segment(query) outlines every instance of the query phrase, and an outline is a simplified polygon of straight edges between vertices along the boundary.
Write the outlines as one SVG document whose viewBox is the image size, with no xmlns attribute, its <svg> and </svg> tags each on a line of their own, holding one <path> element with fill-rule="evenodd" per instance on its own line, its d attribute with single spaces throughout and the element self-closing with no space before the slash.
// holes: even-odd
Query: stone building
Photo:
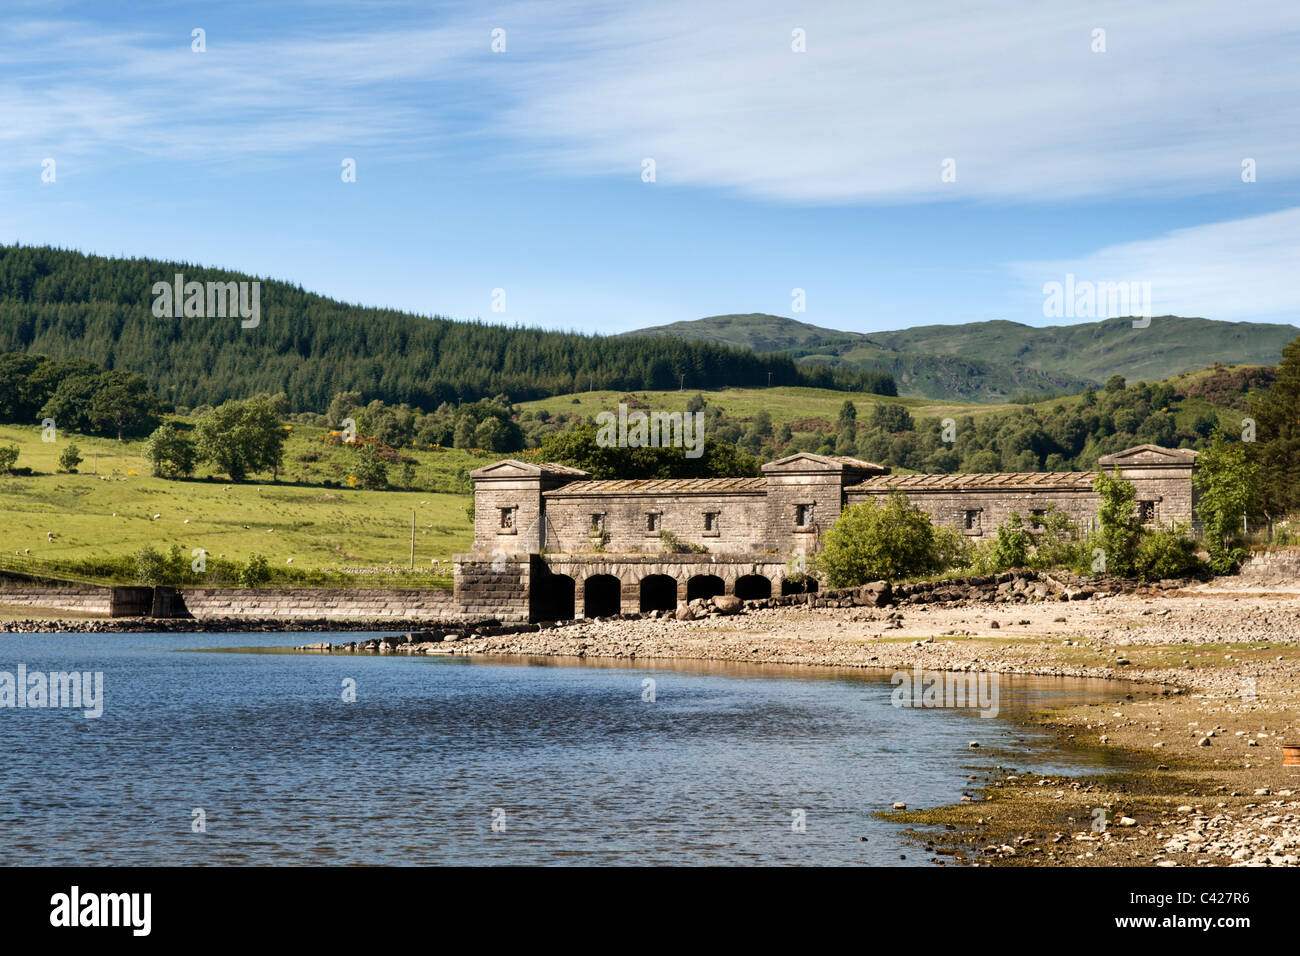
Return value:
<svg viewBox="0 0 1300 956">
<path fill-rule="evenodd" d="M 763 465 L 759 478 L 592 480 L 587 472 L 561 465 L 504 460 L 473 471 L 475 512 L 473 552 L 456 557 L 455 600 L 462 611 L 506 620 L 570 618 L 672 608 L 680 601 L 726 593 L 752 599 L 816 587 L 816 581 L 803 573 L 806 557 L 818 551 L 823 533 L 846 508 L 899 491 L 937 523 L 953 526 L 974 539 L 992 535 L 1014 510 L 1032 527 L 1053 506 L 1066 512 L 1079 527 L 1088 529 L 1096 514 L 1095 472 L 996 474 L 893 475 L 888 467 L 853 458 L 799 453 Z M 1143 445 L 1100 458 L 1100 466 L 1135 484 L 1139 513 L 1147 524 L 1194 523 L 1194 451 Z"/>
</svg>

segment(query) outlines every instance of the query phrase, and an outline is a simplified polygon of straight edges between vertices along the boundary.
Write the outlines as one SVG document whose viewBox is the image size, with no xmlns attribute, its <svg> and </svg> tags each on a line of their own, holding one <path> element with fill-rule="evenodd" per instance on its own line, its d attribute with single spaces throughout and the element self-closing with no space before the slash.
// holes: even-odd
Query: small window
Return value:
<svg viewBox="0 0 1300 956">
<path fill-rule="evenodd" d="M 806 528 L 812 525 L 813 521 L 813 504 L 795 504 L 795 523 L 798 528 Z"/>
<path fill-rule="evenodd" d="M 978 531 L 980 527 L 980 510 L 966 510 L 964 514 L 964 529 L 970 531 Z"/>
<path fill-rule="evenodd" d="M 1141 500 L 1137 502 L 1137 514 L 1140 521 L 1144 523 L 1151 523 L 1155 522 L 1157 513 L 1155 500 Z"/>
<path fill-rule="evenodd" d="M 706 533 L 716 533 L 718 530 L 720 512 L 704 512 L 704 529 Z"/>
<path fill-rule="evenodd" d="M 1045 516 L 1045 510 L 1041 509 L 1033 509 L 1030 513 L 1030 526 L 1031 530 L 1042 530 L 1043 526 L 1042 520 Z"/>
<path fill-rule="evenodd" d="M 503 507 L 499 509 L 499 526 L 501 530 L 506 531 L 514 530 L 516 526 L 516 507 Z"/>
<path fill-rule="evenodd" d="M 601 532 L 605 530 L 605 513 L 596 513 L 591 515 L 591 530 Z"/>
<path fill-rule="evenodd" d="M 660 513 L 655 512 L 651 512 L 646 514 L 646 530 L 649 532 L 656 532 L 660 531 L 661 517 Z"/>
</svg>

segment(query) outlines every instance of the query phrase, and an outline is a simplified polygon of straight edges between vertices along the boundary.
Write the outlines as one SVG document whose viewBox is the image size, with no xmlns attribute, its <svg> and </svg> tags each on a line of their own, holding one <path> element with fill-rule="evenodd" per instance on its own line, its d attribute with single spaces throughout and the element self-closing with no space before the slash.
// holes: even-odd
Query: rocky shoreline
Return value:
<svg viewBox="0 0 1300 956">
<path fill-rule="evenodd" d="M 1300 742 L 1300 589 L 1245 582 L 1167 582 L 1153 588 L 1112 583 L 1089 594 L 1078 582 L 1019 575 L 977 584 L 950 582 L 886 590 L 877 586 L 790 602 L 697 601 L 668 613 L 484 632 L 463 629 L 302 648 L 318 652 L 553 657 L 631 662 L 722 661 L 756 664 L 957 671 L 1119 680 L 1152 686 L 1157 692 L 1141 696 L 1116 689 L 1113 701 L 1062 707 L 1016 717 L 1055 736 L 1059 747 L 1094 752 L 1111 770 L 1078 776 L 1032 775 L 1002 767 L 972 799 L 955 792 L 952 805 L 920 810 L 879 808 L 879 816 L 912 826 L 914 839 L 942 865 L 1296 866 L 1300 861 L 1300 767 L 1283 766 L 1282 746 Z"/>
</svg>

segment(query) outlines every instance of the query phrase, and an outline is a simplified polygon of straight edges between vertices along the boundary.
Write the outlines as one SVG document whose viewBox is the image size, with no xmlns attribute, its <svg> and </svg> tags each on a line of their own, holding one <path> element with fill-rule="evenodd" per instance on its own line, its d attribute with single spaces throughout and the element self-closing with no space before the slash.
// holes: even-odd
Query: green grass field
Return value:
<svg viewBox="0 0 1300 956">
<path fill-rule="evenodd" d="M 268 473 L 234 486 L 202 466 L 193 480 L 172 481 L 155 478 L 142 454 L 143 443 L 61 434 L 57 443 L 42 442 L 39 426 L 0 426 L 0 443 L 19 446 L 18 466 L 33 469 L 33 476 L 0 476 L 0 567 L 39 570 L 43 562 L 119 557 L 149 545 L 165 553 L 174 543 L 187 554 L 200 547 L 213 556 L 245 562 L 250 554 L 262 553 L 273 566 L 302 570 L 408 567 L 411 513 L 416 512 L 416 569 L 426 575 L 447 564 L 454 553 L 470 549 L 472 530 L 467 510 L 472 500 L 465 472 L 504 455 L 445 448 L 401 449 L 417 461 L 412 489 L 368 491 L 348 486 L 353 449 L 322 443 L 325 429 L 293 424 L 284 448 L 284 467 L 277 482 Z M 835 422 L 845 398 L 853 400 L 863 421 L 875 405 L 894 402 L 906 406 L 916 419 L 991 415 L 1020 406 L 949 402 L 807 388 L 735 389 L 702 392 L 709 403 L 742 420 L 765 408 L 777 424 L 813 417 Z M 615 409 L 627 392 L 595 391 L 523 403 L 519 408 L 588 416 Z M 1187 399 L 1177 417 L 1182 428 L 1203 410 L 1213 411 L 1229 431 L 1240 427 L 1241 413 Z M 632 393 L 656 410 L 682 411 L 696 390 Z M 69 441 L 77 444 L 84 459 L 77 474 L 56 474 L 57 457 Z M 1047 400 L 1028 407 L 1044 410 L 1076 404 L 1079 395 Z M 389 466 L 389 481 L 401 483 L 400 466 Z M 1204 373 L 1188 373 L 1177 381 L 1183 387 Z"/>
<path fill-rule="evenodd" d="M 732 417 L 745 420 L 761 409 L 768 410 L 775 425 L 817 416 L 834 423 L 845 400 L 852 400 L 857 408 L 859 421 L 864 420 L 874 406 L 881 404 L 900 404 L 906 406 L 914 418 L 971 416 L 980 417 L 1018 407 L 1010 404 L 986 404 L 939 401 L 929 399 L 885 396 L 867 393 L 800 387 L 781 387 L 769 389 L 732 388 L 723 390 L 641 391 L 630 393 L 610 390 L 586 392 L 543 399 L 519 404 L 520 410 L 543 409 L 552 414 L 570 414 L 595 415 L 602 411 L 617 411 L 618 404 L 625 395 L 632 394 L 655 409 L 670 412 L 684 410 L 688 401 L 696 394 L 702 394 L 709 403 L 723 409 Z"/>
<path fill-rule="evenodd" d="M 37 427 L 0 426 L 0 444 L 17 444 L 20 449 L 18 465 L 38 473 L 31 476 L 0 476 L 0 553 L 5 567 L 20 567 L 29 562 L 120 556 L 150 545 L 164 552 L 176 543 L 187 555 L 195 548 L 244 562 L 251 553 L 262 553 L 272 565 L 302 569 L 407 567 L 410 560 L 411 513 L 416 519 L 415 567 L 429 570 L 469 547 L 473 533 L 466 510 L 472 499 L 467 492 L 455 491 L 458 470 L 476 467 L 495 457 L 458 450 L 403 450 L 418 460 L 415 490 L 369 491 L 347 487 L 347 460 L 353 449 L 323 446 L 318 440 L 324 430 L 295 425 L 285 448 L 285 470 L 277 483 L 264 474 L 237 485 L 209 479 L 206 468 L 195 481 L 155 479 L 142 453 L 143 442 L 122 442 L 76 435 L 45 444 Z M 57 458 L 68 440 L 77 444 L 84 459 L 77 474 L 55 474 Z M 297 456 L 318 454 L 319 460 L 302 463 Z M 325 480 L 338 480 L 341 487 L 324 487 Z M 390 481 L 397 479 L 397 468 L 390 468 Z"/>
</svg>

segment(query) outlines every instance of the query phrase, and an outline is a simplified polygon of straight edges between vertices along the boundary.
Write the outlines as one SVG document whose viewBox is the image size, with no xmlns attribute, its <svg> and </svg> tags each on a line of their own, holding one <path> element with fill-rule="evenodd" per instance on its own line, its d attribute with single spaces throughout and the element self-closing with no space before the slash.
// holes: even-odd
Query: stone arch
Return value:
<svg viewBox="0 0 1300 956">
<path fill-rule="evenodd" d="M 800 579 L 792 580 L 784 577 L 781 581 L 781 595 L 787 595 L 805 593 L 815 593 L 818 589 L 818 583 L 816 579 L 806 575 Z"/>
<path fill-rule="evenodd" d="M 612 574 L 603 573 L 587 576 L 584 585 L 584 616 L 588 618 L 612 616 L 621 613 L 621 582 L 618 577 Z"/>
<path fill-rule="evenodd" d="M 677 579 L 665 574 L 653 574 L 643 577 L 639 583 L 640 609 L 643 612 L 654 610 L 672 610 L 677 606 L 678 584 Z"/>
<path fill-rule="evenodd" d="M 743 600 L 765 599 L 771 597 L 772 587 L 771 580 L 761 574 L 748 574 L 738 578 L 735 583 L 735 596 Z"/>
<path fill-rule="evenodd" d="M 725 593 L 725 581 L 720 577 L 713 574 L 699 574 L 688 578 L 686 586 L 686 600 L 690 601 L 699 598 L 711 598 Z"/>
<path fill-rule="evenodd" d="M 572 620 L 575 615 L 575 583 L 573 578 L 566 574 L 549 573 L 533 577 L 529 593 L 529 620 L 536 621 Z"/>
</svg>

